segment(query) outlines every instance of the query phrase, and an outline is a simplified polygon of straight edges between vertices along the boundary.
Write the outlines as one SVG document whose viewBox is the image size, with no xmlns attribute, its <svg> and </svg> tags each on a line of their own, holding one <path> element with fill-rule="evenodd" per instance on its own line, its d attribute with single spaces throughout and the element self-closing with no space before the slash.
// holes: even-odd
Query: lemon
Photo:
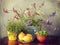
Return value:
<svg viewBox="0 0 60 45">
<path fill-rule="evenodd" d="M 26 34 L 28 35 L 24 36 L 23 40 L 26 42 L 31 42 L 32 40 L 32 35 L 30 34 Z"/>
<path fill-rule="evenodd" d="M 23 38 L 25 35 L 22 31 L 18 36 L 19 41 L 20 40 L 23 40 Z"/>
<path fill-rule="evenodd" d="M 32 34 L 27 34 L 27 36 L 32 37 Z"/>
</svg>

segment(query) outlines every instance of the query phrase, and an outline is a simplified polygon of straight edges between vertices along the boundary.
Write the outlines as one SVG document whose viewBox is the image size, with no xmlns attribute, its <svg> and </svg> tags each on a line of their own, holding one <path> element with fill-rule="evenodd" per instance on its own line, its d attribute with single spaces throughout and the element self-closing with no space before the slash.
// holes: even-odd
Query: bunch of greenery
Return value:
<svg viewBox="0 0 60 45">
<path fill-rule="evenodd" d="M 6 28 L 6 30 L 17 34 L 21 32 L 21 30 L 25 29 L 24 28 L 24 24 L 21 24 L 20 21 L 10 20 L 7 25 Z"/>
<path fill-rule="evenodd" d="M 48 32 L 47 34 L 47 31 L 43 30 L 40 30 L 39 33 L 40 36 L 47 36 Z"/>
<path fill-rule="evenodd" d="M 7 30 L 11 32 L 19 33 L 21 30 L 25 30 L 25 28 L 26 28 L 24 24 L 26 23 L 26 20 L 32 19 L 32 24 L 31 22 L 30 26 L 36 26 L 41 28 L 38 30 L 41 30 L 42 26 L 41 19 L 45 18 L 46 17 L 48 16 L 45 16 L 44 11 L 43 13 L 41 9 L 38 5 L 38 8 L 34 2 L 35 6 L 31 5 L 31 7 L 27 7 L 29 8 L 24 10 L 20 9 L 20 13 L 16 10 L 13 8 L 12 12 L 13 10 L 13 13 L 17 14 L 13 17 L 15 17 L 16 20 L 17 18 L 17 21 L 12 20 L 8 22 L 7 26 L 6 27 Z M 18 20 L 18 19 L 19 19 L 20 20 Z"/>
<path fill-rule="evenodd" d="M 39 19 L 37 20 L 32 20 L 31 26 L 41 26 L 42 24 L 41 25 L 41 20 Z"/>
<path fill-rule="evenodd" d="M 42 24 L 42 20 L 38 19 L 36 20 L 32 20 L 32 23 L 29 25 L 32 26 L 36 27 L 39 29 L 37 30 L 40 36 L 47 36 L 48 33 L 47 32 L 44 28 Z M 39 27 L 40 28 L 38 28 L 38 27 Z"/>
</svg>

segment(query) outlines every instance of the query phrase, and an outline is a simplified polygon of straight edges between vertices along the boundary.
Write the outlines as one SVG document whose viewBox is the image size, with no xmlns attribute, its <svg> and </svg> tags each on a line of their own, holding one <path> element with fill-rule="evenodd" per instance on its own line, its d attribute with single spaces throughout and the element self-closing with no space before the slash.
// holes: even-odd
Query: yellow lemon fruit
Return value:
<svg viewBox="0 0 60 45">
<path fill-rule="evenodd" d="M 32 35 L 30 34 L 26 34 L 28 35 L 24 36 L 23 40 L 26 42 L 31 42 L 32 40 Z"/>
<path fill-rule="evenodd" d="M 23 40 L 23 38 L 25 35 L 22 31 L 18 36 L 19 41 L 20 40 Z"/>
<path fill-rule="evenodd" d="M 32 34 L 27 34 L 27 36 L 32 37 Z"/>
</svg>

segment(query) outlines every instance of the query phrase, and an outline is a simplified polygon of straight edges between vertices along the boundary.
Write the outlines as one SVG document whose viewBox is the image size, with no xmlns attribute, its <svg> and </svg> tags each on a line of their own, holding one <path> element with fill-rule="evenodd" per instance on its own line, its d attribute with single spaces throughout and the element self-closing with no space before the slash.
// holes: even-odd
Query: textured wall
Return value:
<svg viewBox="0 0 60 45">
<path fill-rule="evenodd" d="M 56 10 L 57 13 L 55 18 L 51 18 L 50 21 L 51 19 L 54 23 L 55 24 L 51 26 L 53 27 L 45 27 L 48 28 L 47 30 L 50 36 L 51 35 L 59 35 L 60 31 L 60 20 L 59 22 L 60 16 L 58 15 L 60 15 L 59 11 L 60 13 L 60 11 L 58 7 L 60 7 L 58 5 L 58 1 L 60 0 L 35 0 L 37 1 L 33 0 L 0 0 L 0 7 L 1 5 L 0 10 L 0 31 L 1 37 L 7 36 L 7 33 L 5 29 L 5 25 L 7 24 L 8 19 L 9 19 L 15 15 L 12 13 L 12 12 L 8 14 L 4 14 L 2 11 L 3 7 L 4 8 L 11 10 L 13 9 L 13 7 L 17 9 L 18 11 L 20 7 L 21 8 L 24 9 L 29 6 L 29 4 L 33 3 L 31 2 L 36 2 L 38 4 L 36 5 L 41 4 L 39 3 L 45 1 L 45 6 L 40 10 L 43 10 L 47 16 L 48 15 L 51 13 L 52 13 L 52 11 Z M 57 28 L 58 29 L 54 30 L 55 26 Z"/>
</svg>

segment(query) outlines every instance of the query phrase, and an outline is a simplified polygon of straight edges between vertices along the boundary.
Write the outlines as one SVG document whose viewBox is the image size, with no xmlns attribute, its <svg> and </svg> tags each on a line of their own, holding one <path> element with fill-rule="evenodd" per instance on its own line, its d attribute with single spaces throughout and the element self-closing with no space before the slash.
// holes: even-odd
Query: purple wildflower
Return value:
<svg viewBox="0 0 60 45">
<path fill-rule="evenodd" d="M 48 20 L 47 21 L 43 20 L 42 19 L 42 23 L 45 25 L 52 25 L 52 22 Z"/>
<path fill-rule="evenodd" d="M 47 25 L 52 25 L 52 21 L 51 23 L 49 20 L 45 23 L 47 23 Z"/>
<path fill-rule="evenodd" d="M 32 20 L 30 19 L 26 22 L 26 26 L 29 26 L 32 22 Z"/>
<path fill-rule="evenodd" d="M 48 15 L 51 17 L 56 15 L 56 10 L 54 13 L 53 11 L 51 15 Z"/>
</svg>

